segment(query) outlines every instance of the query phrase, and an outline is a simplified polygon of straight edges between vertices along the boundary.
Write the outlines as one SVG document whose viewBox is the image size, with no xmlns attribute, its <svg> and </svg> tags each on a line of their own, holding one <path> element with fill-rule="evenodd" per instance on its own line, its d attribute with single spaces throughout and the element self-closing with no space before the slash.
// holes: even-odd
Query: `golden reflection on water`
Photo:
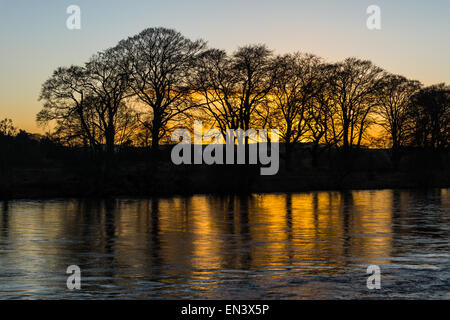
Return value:
<svg viewBox="0 0 450 320">
<path fill-rule="evenodd" d="M 143 200 L 79 200 L 4 203 L 0 225 L 0 269 L 5 273 L 14 268 L 16 277 L 25 281 L 28 291 L 43 285 L 43 275 L 52 274 L 55 281 L 64 276 L 65 268 L 72 263 L 88 269 L 95 283 L 95 276 L 125 288 L 134 288 L 137 281 L 160 281 L 166 284 L 189 283 L 197 290 L 211 290 L 219 285 L 221 280 L 233 278 L 233 271 L 246 272 L 261 271 L 263 276 L 274 278 L 286 277 L 288 271 L 305 276 L 333 274 L 342 272 L 351 265 L 388 264 L 395 251 L 396 236 L 403 232 L 401 219 L 408 219 L 411 203 L 415 199 L 409 191 L 381 190 L 377 191 L 321 192 L 240 196 L 207 196 L 179 197 Z M 449 189 L 435 191 L 442 211 L 449 212 Z M 315 283 L 301 287 L 313 294 L 325 289 Z M 447 216 L 440 222 L 447 223 Z"/>
</svg>

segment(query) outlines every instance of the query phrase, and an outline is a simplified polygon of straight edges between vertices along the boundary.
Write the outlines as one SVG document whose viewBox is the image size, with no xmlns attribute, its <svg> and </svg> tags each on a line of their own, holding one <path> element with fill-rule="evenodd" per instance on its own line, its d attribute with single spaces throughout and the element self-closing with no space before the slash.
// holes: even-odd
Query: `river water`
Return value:
<svg viewBox="0 0 450 320">
<path fill-rule="evenodd" d="M 393 190 L 338 192 L 284 193 L 243 196 L 197 196 L 145 199 L 87 200 L 70 199 L 0 202 L 0 299 L 118 299 L 332 299 L 399 298 L 450 299 L 450 189 L 435 189 L 423 191 Z M 68 290 L 66 269 L 71 265 L 78 265 L 81 271 L 81 290 Z M 368 265 L 377 265 L 380 269 L 381 289 L 367 288 Z"/>
</svg>

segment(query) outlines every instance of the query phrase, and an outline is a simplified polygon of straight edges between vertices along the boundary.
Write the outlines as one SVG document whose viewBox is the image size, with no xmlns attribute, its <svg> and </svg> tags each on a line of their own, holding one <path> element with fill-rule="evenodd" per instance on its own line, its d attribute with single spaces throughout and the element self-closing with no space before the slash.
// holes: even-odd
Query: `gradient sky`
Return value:
<svg viewBox="0 0 450 320">
<path fill-rule="evenodd" d="M 427 85 L 442 82 L 450 83 L 450 0 L 419 1 L 413 0 L 338 0 L 225 0 L 181 0 L 177 1 L 111 0 L 0 0 L 0 118 L 12 118 L 16 126 L 32 132 L 42 132 L 35 123 L 35 115 L 41 108 L 41 103 L 37 101 L 41 85 L 57 67 L 84 63 L 93 53 L 115 45 L 119 40 L 135 34 L 148 27 L 159 26 L 174 28 L 193 39 L 204 38 L 211 47 L 217 47 L 231 52 L 241 45 L 255 43 L 265 43 L 277 53 L 300 51 L 314 53 L 331 61 L 335 61 L 351 56 L 369 59 L 386 70 L 419 80 Z M 372 32 L 366 28 L 366 8 L 373 3 L 381 8 L 382 30 Z M 67 17 L 66 8 L 72 4 L 80 5 L 82 13 L 82 30 L 68 30 L 65 25 Z"/>
</svg>

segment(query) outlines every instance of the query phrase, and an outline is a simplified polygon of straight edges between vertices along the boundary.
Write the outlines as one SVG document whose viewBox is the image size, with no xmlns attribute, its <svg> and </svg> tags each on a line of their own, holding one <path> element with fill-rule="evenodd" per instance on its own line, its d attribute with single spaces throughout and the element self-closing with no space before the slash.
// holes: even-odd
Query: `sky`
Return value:
<svg viewBox="0 0 450 320">
<path fill-rule="evenodd" d="M 168 0 L 162 1 L 142 0 L 0 0 L 0 119 L 11 118 L 17 127 L 33 132 L 44 132 L 36 124 L 35 117 L 43 105 L 38 99 L 41 86 L 57 67 L 85 63 L 94 53 L 113 46 L 122 39 L 136 34 L 146 28 L 161 26 L 175 29 L 192 39 L 205 39 L 210 46 L 226 50 L 231 53 L 241 45 L 263 43 L 279 54 L 298 51 L 313 53 L 333 62 L 352 56 L 369 60 L 388 71 L 418 80 L 427 85 L 443 82 L 450 83 L 450 0 L 419 1 L 415 0 L 270 0 Z M 367 15 L 366 10 L 369 5 L 378 5 L 381 10 L 381 30 L 369 30 L 366 26 Z M 67 9 L 71 5 L 78 5 L 81 10 L 81 30 L 70 30 L 66 27 Z"/>
</svg>

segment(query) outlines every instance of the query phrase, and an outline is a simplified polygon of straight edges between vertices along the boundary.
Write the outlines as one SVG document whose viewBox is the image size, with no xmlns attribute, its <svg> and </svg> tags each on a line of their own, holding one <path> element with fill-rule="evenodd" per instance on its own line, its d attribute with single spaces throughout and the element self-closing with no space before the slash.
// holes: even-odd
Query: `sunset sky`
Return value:
<svg viewBox="0 0 450 320">
<path fill-rule="evenodd" d="M 231 52 L 241 45 L 255 43 L 265 43 L 277 53 L 300 51 L 313 53 L 332 61 L 351 56 L 369 59 L 386 70 L 422 81 L 426 85 L 442 82 L 450 83 L 450 0 L 421 1 L 341 0 L 314 1 L 260 0 L 145 1 L 93 0 L 78 1 L 48 0 L 35 1 L 27 0 L 0 0 L 0 118 L 12 118 L 16 126 L 32 132 L 43 132 L 35 123 L 35 115 L 41 108 L 41 103 L 37 101 L 41 85 L 57 67 L 83 63 L 94 53 L 112 46 L 122 39 L 135 34 L 148 27 L 161 26 L 174 28 L 193 39 L 200 38 L 207 40 L 210 46 L 225 49 Z M 373 31 L 366 29 L 366 8 L 373 3 L 381 8 L 382 30 Z M 66 25 L 66 9 L 71 3 L 81 7 L 81 30 L 67 30 Z"/>
</svg>

